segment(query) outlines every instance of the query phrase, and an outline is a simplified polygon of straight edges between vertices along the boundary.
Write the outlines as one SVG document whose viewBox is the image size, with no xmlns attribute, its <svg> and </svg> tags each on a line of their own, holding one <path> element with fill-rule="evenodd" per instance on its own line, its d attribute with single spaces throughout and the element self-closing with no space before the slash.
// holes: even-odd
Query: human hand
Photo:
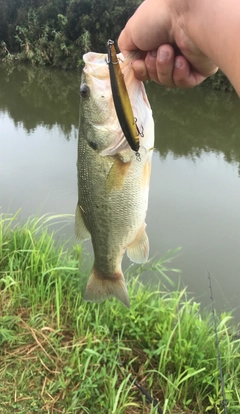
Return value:
<svg viewBox="0 0 240 414">
<path fill-rule="evenodd" d="M 138 49 L 141 51 L 141 57 L 133 62 L 132 65 L 136 78 L 143 81 L 149 79 L 161 84 L 171 87 L 191 88 L 197 85 L 218 70 L 217 66 L 199 49 L 195 42 L 188 33 L 187 14 L 187 7 L 188 2 L 183 0 L 145 0 L 140 6 L 132 17 L 128 22 L 120 35 L 118 43 L 120 49 L 125 56 L 129 54 L 130 51 Z"/>
</svg>

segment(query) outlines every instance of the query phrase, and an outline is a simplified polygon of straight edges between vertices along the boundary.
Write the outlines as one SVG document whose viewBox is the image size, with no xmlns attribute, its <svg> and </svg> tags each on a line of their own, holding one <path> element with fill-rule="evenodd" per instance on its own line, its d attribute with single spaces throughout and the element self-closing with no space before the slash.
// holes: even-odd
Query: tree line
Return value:
<svg viewBox="0 0 240 414">
<path fill-rule="evenodd" d="M 109 38 L 116 40 L 129 18 L 143 0 L 0 0 L 0 60 L 10 64 L 16 61 L 29 62 L 33 65 L 51 66 L 63 69 L 79 70 L 82 65 L 82 55 L 90 50 L 98 52 L 106 52 L 106 43 Z M 232 86 L 221 71 L 203 83 L 210 88 L 225 91 L 233 91 Z"/>
<path fill-rule="evenodd" d="M 90 50 L 101 52 L 106 51 L 106 43 L 109 38 L 116 40 L 127 21 L 141 2 L 141 0 L 0 0 L 0 54 L 2 59 L 6 61 L 16 60 L 27 61 L 35 65 L 49 65 L 66 69 L 77 69 L 81 64 L 82 54 Z"/>
</svg>

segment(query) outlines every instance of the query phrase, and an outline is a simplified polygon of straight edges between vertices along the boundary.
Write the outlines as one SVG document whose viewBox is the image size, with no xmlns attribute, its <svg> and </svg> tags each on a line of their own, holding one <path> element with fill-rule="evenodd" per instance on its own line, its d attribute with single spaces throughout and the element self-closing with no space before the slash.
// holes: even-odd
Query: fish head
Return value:
<svg viewBox="0 0 240 414">
<path fill-rule="evenodd" d="M 92 148 L 100 152 L 112 146 L 113 142 L 119 141 L 123 136 L 115 111 L 110 83 L 108 65 L 106 59 L 106 54 L 102 54 L 90 52 L 82 56 L 85 64 L 82 74 L 80 89 L 81 101 L 80 107 L 81 109 L 80 127 L 82 130 L 84 137 Z"/>
<path fill-rule="evenodd" d="M 127 154 L 127 159 L 135 155 L 123 133 L 117 117 L 113 99 L 107 60 L 107 54 L 102 54 L 90 52 L 83 56 L 83 60 L 85 65 L 82 74 L 80 90 L 81 102 L 80 131 L 91 147 L 102 155 L 114 155 L 118 153 L 122 153 Z M 121 69 L 126 85 L 133 111 L 139 130 L 144 132 L 140 138 L 140 145 L 146 150 L 152 149 L 154 142 L 154 127 L 152 113 L 145 90 L 143 83 L 135 78 L 131 63 L 137 57 L 131 54 L 128 58 L 124 59 L 122 54 L 118 54 Z"/>
</svg>

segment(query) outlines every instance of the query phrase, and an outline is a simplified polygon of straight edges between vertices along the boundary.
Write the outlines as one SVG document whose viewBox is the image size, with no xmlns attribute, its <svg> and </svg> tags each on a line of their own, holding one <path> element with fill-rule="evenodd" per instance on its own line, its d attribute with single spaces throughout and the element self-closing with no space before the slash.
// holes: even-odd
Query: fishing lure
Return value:
<svg viewBox="0 0 240 414">
<path fill-rule="evenodd" d="M 109 66 L 110 80 L 112 91 L 114 104 L 118 119 L 123 132 L 132 150 L 136 152 L 137 159 L 141 160 L 140 159 L 140 155 L 138 151 L 140 146 L 139 136 L 143 136 L 143 133 L 139 131 L 132 109 L 130 101 L 124 79 L 123 75 L 121 71 L 114 44 L 113 40 L 108 40 L 107 44 L 108 58 L 107 62 Z"/>
</svg>

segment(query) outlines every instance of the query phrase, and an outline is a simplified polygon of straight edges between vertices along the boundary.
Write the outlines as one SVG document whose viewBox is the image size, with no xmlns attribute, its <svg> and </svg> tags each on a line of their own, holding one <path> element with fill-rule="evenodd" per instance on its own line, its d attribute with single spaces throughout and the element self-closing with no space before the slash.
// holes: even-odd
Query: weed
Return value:
<svg viewBox="0 0 240 414">
<path fill-rule="evenodd" d="M 9 413 L 14 412 L 30 414 L 35 413 L 107 413 L 112 414 L 157 413 L 157 408 L 150 405 L 134 386 L 133 378 L 159 400 L 163 413 L 204 413 L 219 414 L 223 412 L 215 336 L 211 322 L 211 315 L 202 316 L 199 304 L 188 298 L 186 290 L 169 292 L 160 288 L 151 290 L 140 283 L 141 267 L 127 273 L 127 282 L 131 300 L 131 310 L 124 309 L 114 298 L 102 304 L 91 304 L 83 302 L 81 293 L 87 277 L 79 268 L 82 257 L 81 245 L 72 249 L 56 243 L 48 230 L 50 223 L 61 218 L 53 217 L 31 218 L 24 226 L 15 226 L 15 217 L 2 216 L 0 222 L 0 389 L 1 396 L 0 412 Z M 231 322 L 231 315 L 223 314 L 217 318 L 217 328 L 222 366 L 224 372 L 226 400 L 230 414 L 238 414 L 240 402 L 239 386 L 240 380 L 240 341 Z M 168 257 L 150 266 L 165 283 Z"/>
</svg>

